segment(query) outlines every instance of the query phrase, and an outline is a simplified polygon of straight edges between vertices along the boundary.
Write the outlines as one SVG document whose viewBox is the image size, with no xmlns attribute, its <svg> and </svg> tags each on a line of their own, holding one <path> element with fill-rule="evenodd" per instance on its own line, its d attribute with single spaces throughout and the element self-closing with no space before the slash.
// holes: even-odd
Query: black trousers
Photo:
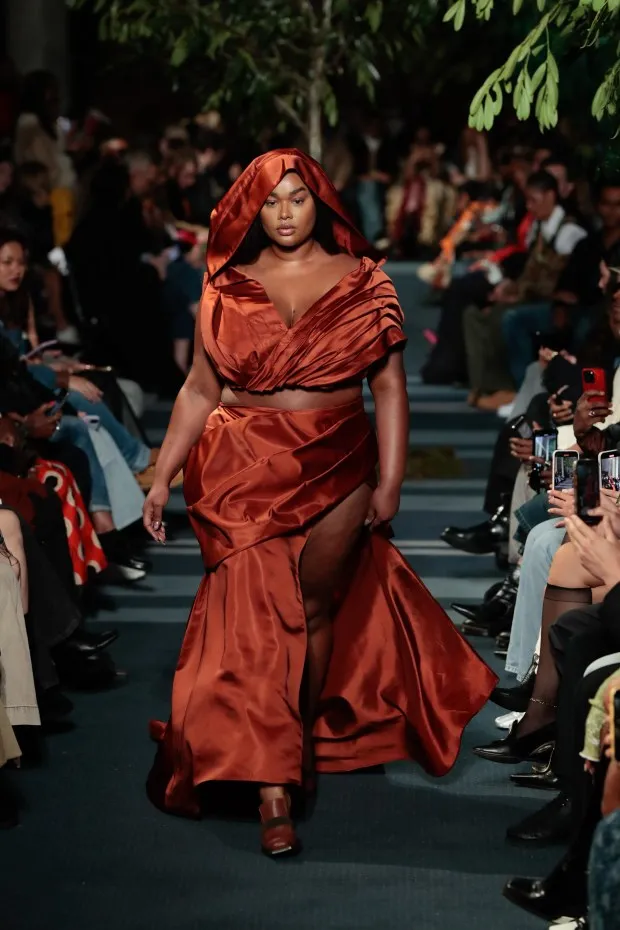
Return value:
<svg viewBox="0 0 620 930">
<path fill-rule="evenodd" d="M 515 419 L 511 419 L 501 428 L 495 444 L 486 488 L 484 510 L 491 515 L 497 510 L 506 495 L 511 495 L 519 468 L 521 463 L 511 455 L 510 440 L 515 434 L 512 429 Z M 533 398 L 525 414 L 525 418 L 531 426 L 536 422 L 543 428 L 551 427 L 551 423 L 546 394 L 540 394 Z"/>
<path fill-rule="evenodd" d="M 463 328 L 463 315 L 466 308 L 473 304 L 480 307 L 484 307 L 493 288 L 489 283 L 483 271 L 469 273 L 453 280 L 443 295 L 441 313 L 436 332 L 437 341 L 421 371 L 422 380 L 428 383 L 443 384 L 457 382 L 466 383 L 468 373 Z"/>
<path fill-rule="evenodd" d="M 620 663 L 606 665 L 584 677 L 584 673 L 590 664 L 600 658 L 620 652 L 620 618 L 611 617 L 603 624 L 600 605 L 592 605 L 572 610 L 562 615 L 551 628 L 550 639 L 560 677 L 558 700 L 556 743 L 553 766 L 563 788 L 576 802 L 582 797 L 584 778 L 583 767 L 584 761 L 579 754 L 583 746 L 585 725 L 590 706 L 590 699 L 594 697 L 601 684 L 619 667 Z"/>
</svg>

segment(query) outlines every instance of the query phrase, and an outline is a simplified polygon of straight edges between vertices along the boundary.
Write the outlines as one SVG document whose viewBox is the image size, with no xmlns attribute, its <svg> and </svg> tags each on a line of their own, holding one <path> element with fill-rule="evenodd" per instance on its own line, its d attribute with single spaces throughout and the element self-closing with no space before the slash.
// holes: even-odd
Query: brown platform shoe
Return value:
<svg viewBox="0 0 620 930">
<path fill-rule="evenodd" d="M 284 857 L 296 855 L 300 850 L 301 846 L 295 832 L 295 828 L 290 816 L 291 801 L 289 795 L 285 795 L 263 802 L 259 808 L 261 823 L 261 850 L 267 857 Z"/>
</svg>

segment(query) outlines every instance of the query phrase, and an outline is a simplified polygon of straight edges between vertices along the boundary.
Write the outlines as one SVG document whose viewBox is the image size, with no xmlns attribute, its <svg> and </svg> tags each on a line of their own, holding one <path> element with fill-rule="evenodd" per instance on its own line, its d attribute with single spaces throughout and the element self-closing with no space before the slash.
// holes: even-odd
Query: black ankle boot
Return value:
<svg viewBox="0 0 620 930">
<path fill-rule="evenodd" d="M 461 628 L 462 632 L 468 635 L 474 635 L 496 637 L 500 633 L 510 629 L 516 601 L 520 572 L 519 568 L 515 568 L 506 577 L 492 596 L 478 607 L 473 610 L 469 606 L 454 602 L 450 607 L 467 619 Z"/>
<path fill-rule="evenodd" d="M 473 554 L 486 554 L 495 552 L 508 538 L 509 524 L 509 505 L 501 504 L 497 511 L 486 521 L 468 528 L 448 527 L 442 532 L 440 538 L 454 548 Z"/>
<path fill-rule="evenodd" d="M 473 752 L 480 757 L 495 762 L 506 764 L 517 764 L 523 762 L 544 762 L 548 761 L 554 746 L 555 734 L 555 723 L 550 723 L 521 737 L 517 735 L 518 724 L 513 724 L 508 736 L 500 740 L 496 740 L 485 746 L 474 747 Z"/>
<path fill-rule="evenodd" d="M 509 711 L 526 712 L 535 685 L 538 662 L 537 657 L 535 657 L 523 681 L 517 686 L 513 688 L 495 688 L 491 694 L 490 699 L 493 703 L 502 708 Z"/>
</svg>

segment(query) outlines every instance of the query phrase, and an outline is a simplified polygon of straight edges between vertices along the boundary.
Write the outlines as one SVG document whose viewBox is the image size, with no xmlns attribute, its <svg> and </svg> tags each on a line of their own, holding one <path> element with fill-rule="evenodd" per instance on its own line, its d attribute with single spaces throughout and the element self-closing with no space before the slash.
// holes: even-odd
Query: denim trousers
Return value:
<svg viewBox="0 0 620 930">
<path fill-rule="evenodd" d="M 150 456 L 150 451 L 144 443 L 130 434 L 126 428 L 114 415 L 105 403 L 93 403 L 89 401 L 81 394 L 75 391 L 69 391 L 68 400 L 72 407 L 79 412 L 98 417 L 102 426 L 106 429 L 116 444 L 132 472 L 137 473 L 146 469 L 149 464 Z"/>
<path fill-rule="evenodd" d="M 541 630 L 543 600 L 552 561 L 565 536 L 565 529 L 555 527 L 559 520 L 555 518 L 541 523 L 534 527 L 528 535 L 524 549 L 510 641 L 506 661 L 506 670 L 517 675 L 519 681 L 524 678 L 531 664 Z"/>
<path fill-rule="evenodd" d="M 505 343 L 508 348 L 510 370 L 516 386 L 520 387 L 524 380 L 528 367 L 534 359 L 534 347 L 533 338 L 537 331 L 546 332 L 550 330 L 553 321 L 551 304 L 547 302 L 539 302 L 530 304 L 524 304 L 506 309 L 502 317 L 501 325 Z"/>
<path fill-rule="evenodd" d="M 90 512 L 111 511 L 111 505 L 104 473 L 91 439 L 88 424 L 78 417 L 63 416 L 56 431 L 51 438 L 51 442 L 63 440 L 67 441 L 79 448 L 85 453 L 88 459 L 92 485 Z"/>
</svg>

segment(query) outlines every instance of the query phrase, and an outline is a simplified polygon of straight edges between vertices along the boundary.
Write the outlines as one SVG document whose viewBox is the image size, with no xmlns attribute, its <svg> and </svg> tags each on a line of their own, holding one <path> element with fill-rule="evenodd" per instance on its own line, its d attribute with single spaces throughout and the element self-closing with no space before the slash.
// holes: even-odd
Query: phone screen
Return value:
<svg viewBox="0 0 620 930">
<path fill-rule="evenodd" d="M 557 448 L 557 431 L 536 431 L 534 434 L 534 457 L 543 459 L 546 465 L 552 462 L 553 455 Z"/>
<path fill-rule="evenodd" d="M 587 524 L 594 525 L 600 522 L 600 518 L 591 516 L 590 511 L 599 506 L 600 500 L 599 469 L 597 460 L 581 458 L 578 462 L 576 468 L 576 477 L 575 492 L 576 514 Z"/>
<path fill-rule="evenodd" d="M 524 416 L 519 416 L 511 426 L 511 430 L 521 438 L 525 439 L 529 439 L 533 436 L 533 431 L 530 425 Z"/>
<path fill-rule="evenodd" d="M 611 490 L 616 492 L 620 492 L 620 453 L 616 451 L 601 453 L 599 457 L 600 467 L 600 485 L 602 489 Z"/>
<path fill-rule="evenodd" d="M 556 452 L 553 457 L 553 482 L 552 486 L 555 491 L 568 492 L 574 492 L 576 468 L 579 460 L 579 456 L 577 452 Z"/>
</svg>

